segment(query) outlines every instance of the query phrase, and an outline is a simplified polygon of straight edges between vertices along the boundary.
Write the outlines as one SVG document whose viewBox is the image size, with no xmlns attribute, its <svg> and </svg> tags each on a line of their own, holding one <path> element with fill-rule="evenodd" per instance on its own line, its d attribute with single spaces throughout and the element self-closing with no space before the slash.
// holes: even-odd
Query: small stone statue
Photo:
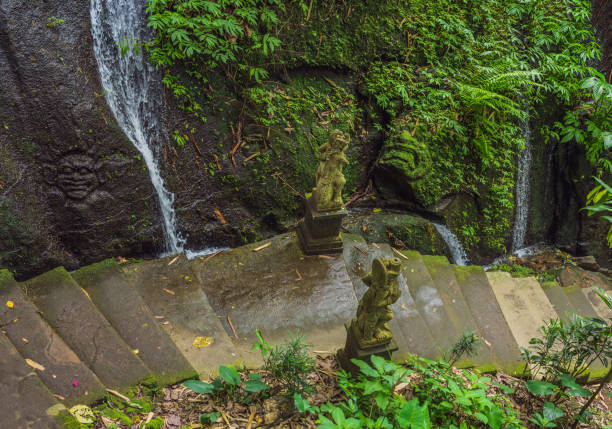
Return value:
<svg viewBox="0 0 612 429">
<path fill-rule="evenodd" d="M 399 259 L 378 258 L 372 262 L 372 271 L 362 279 L 369 288 L 359 302 L 356 318 L 352 322 L 352 328 L 361 349 L 366 349 L 391 343 L 392 335 L 388 323 L 393 317 L 391 305 L 398 300 L 401 294 L 398 283 L 398 277 L 401 271 L 401 263 Z"/>
<path fill-rule="evenodd" d="M 350 136 L 339 130 L 333 130 L 330 134 L 328 142 L 321 147 L 319 158 L 320 163 L 317 172 L 316 186 L 313 190 L 312 195 L 312 199 L 315 204 L 316 210 L 320 212 L 335 211 L 343 208 L 343 203 L 341 194 L 346 181 L 342 172 L 343 167 L 349 163 L 344 153 L 350 142 Z"/>
</svg>

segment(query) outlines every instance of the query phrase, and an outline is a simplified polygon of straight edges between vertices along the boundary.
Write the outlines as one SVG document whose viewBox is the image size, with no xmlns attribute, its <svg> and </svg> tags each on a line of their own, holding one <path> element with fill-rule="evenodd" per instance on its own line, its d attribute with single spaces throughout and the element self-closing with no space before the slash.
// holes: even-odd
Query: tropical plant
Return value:
<svg viewBox="0 0 612 429">
<path fill-rule="evenodd" d="M 184 386 L 197 393 L 204 394 L 212 394 L 217 395 L 226 394 L 229 399 L 239 399 L 244 402 L 250 402 L 252 395 L 269 389 L 268 385 L 262 381 L 262 375 L 255 373 L 248 373 L 246 382 L 242 380 L 237 370 L 232 366 L 220 366 L 219 369 L 220 376 L 214 379 L 212 383 L 207 383 L 200 380 L 188 380 L 183 383 Z"/>
<path fill-rule="evenodd" d="M 606 220 L 612 224 L 612 191 L 612 187 L 599 178 L 594 178 L 599 184 L 593 188 L 587 196 L 586 206 L 582 209 L 589 212 L 589 216 L 596 214 L 602 214 L 602 218 Z M 612 225 L 611 225 L 607 233 L 607 241 L 610 248 L 612 248 Z"/>
<path fill-rule="evenodd" d="M 313 392 L 313 387 L 308 381 L 307 377 L 314 369 L 315 364 L 314 360 L 308 353 L 309 345 L 304 342 L 304 337 L 299 333 L 282 344 L 276 346 L 272 346 L 265 341 L 260 331 L 256 330 L 257 342 L 252 346 L 260 351 L 264 360 L 264 368 L 274 379 L 285 394 L 291 397 L 295 394 L 307 394 Z"/>
</svg>

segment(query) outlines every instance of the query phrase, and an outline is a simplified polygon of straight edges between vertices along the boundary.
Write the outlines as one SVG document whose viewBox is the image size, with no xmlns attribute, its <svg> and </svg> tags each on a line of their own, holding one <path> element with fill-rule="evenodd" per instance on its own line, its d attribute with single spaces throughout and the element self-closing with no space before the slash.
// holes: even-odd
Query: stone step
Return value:
<svg viewBox="0 0 612 429">
<path fill-rule="evenodd" d="M 429 329 L 432 337 L 432 351 L 435 359 L 443 358 L 456 342 L 461 334 L 453 323 L 448 313 L 441 296 L 420 254 L 415 251 L 403 251 L 402 253 L 406 258 L 407 267 L 402 273 L 419 313 Z M 473 366 L 472 359 L 466 358 L 459 364 L 466 367 Z"/>
<path fill-rule="evenodd" d="M 121 270 L 128 282 L 139 294 L 151 311 L 159 324 L 169 336 L 189 363 L 201 376 L 206 377 L 216 374 L 220 365 L 226 365 L 239 360 L 239 355 L 229 338 L 199 285 L 184 255 L 180 255 L 121 266 Z M 210 345 L 195 342 L 201 336 L 211 341 Z"/>
<path fill-rule="evenodd" d="M 530 314 L 539 322 L 537 326 L 541 326 L 553 319 L 558 319 L 559 317 L 551 303 L 537 280 L 533 277 L 526 277 L 524 278 L 516 278 L 515 282 L 517 286 L 517 291 L 524 299 L 528 307 Z"/>
<path fill-rule="evenodd" d="M 306 336 L 306 341 L 316 345 L 316 350 L 331 353 L 344 346 L 346 335 L 344 324 L 354 316 L 357 306 L 357 302 L 351 281 L 348 275 L 342 255 L 324 256 L 307 256 L 302 253 L 294 233 L 290 233 L 223 252 L 211 258 L 203 257 L 191 261 L 191 265 L 202 288 L 206 293 L 214 310 L 225 322 L 228 332 L 235 332 L 238 339 L 233 342 L 245 352 L 255 340 L 255 329 L 260 329 L 268 342 L 277 343 L 287 338 L 290 333 L 295 334 L 299 331 Z M 249 361 L 253 363 L 254 356 L 249 354 Z"/>
<path fill-rule="evenodd" d="M 103 384 L 112 389 L 125 390 L 150 377 L 150 371 L 133 352 L 95 306 L 86 294 L 62 266 L 28 281 L 24 285 L 26 294 L 40 310 L 43 317 L 81 359 L 98 377 Z"/>
<path fill-rule="evenodd" d="M 556 281 L 549 281 L 541 284 L 542 289 L 553 306 L 558 317 L 565 322 L 569 321 L 572 314 L 576 313 L 576 310 L 565 293 Z"/>
<path fill-rule="evenodd" d="M 456 329 L 460 335 L 468 331 L 473 332 L 482 338 L 482 335 L 475 321 L 458 284 L 453 267 L 444 256 L 435 256 L 423 255 L 423 261 L 429 272 L 443 302 L 447 312 Z M 489 348 L 481 348 L 473 355 L 472 360 L 476 366 L 485 370 L 491 369 L 493 362 L 493 357 Z"/>
<path fill-rule="evenodd" d="M 598 315 L 587 296 L 583 293 L 583 289 L 578 285 L 571 285 L 573 286 L 562 287 L 563 292 L 565 293 L 573 307 L 575 308 L 576 313 L 584 317 L 598 317 Z"/>
<path fill-rule="evenodd" d="M 66 405 L 89 404 L 103 398 L 105 394 L 104 388 L 98 379 L 93 373 L 49 326 L 41 317 L 36 306 L 27 299 L 10 273 L 5 270 L 0 270 L 0 326 L 7 336 L 24 359 L 29 359 L 43 366 L 45 370 L 37 372 L 40 378 L 53 394 Z M 9 301 L 13 304 L 11 309 L 4 304 Z"/>
<path fill-rule="evenodd" d="M 482 337 L 485 341 L 484 347 L 490 347 L 497 368 L 501 369 L 509 374 L 517 375 L 522 372 L 524 365 L 520 355 L 520 350 L 497 301 L 486 274 L 481 266 L 453 266 L 456 278 L 470 311 L 480 330 Z"/>
<path fill-rule="evenodd" d="M 129 346 L 134 350 L 138 351 L 137 355 L 153 373 L 156 380 L 163 385 L 169 385 L 186 379 L 195 377 L 197 373 L 165 332 L 160 325 L 160 320 L 155 318 L 137 291 L 130 285 L 116 262 L 111 259 L 79 269 L 71 275 L 87 293 L 93 302 Z"/>
<path fill-rule="evenodd" d="M 66 412 L 66 408 L 58 402 L 41 381 L 33 368 L 27 365 L 24 360 L 5 335 L 0 332 L 0 398 L 0 411 L 1 427 L 9 429 L 34 429 L 45 428 L 58 429 L 63 427 L 62 417 Z"/>
<path fill-rule="evenodd" d="M 420 315 L 403 276 L 401 274 L 398 279 L 401 295 L 397 302 L 392 305 L 394 317 L 389 324 L 399 349 L 392 355 L 396 361 L 400 361 L 411 355 L 416 355 L 431 358 L 437 357 L 431 348 L 433 339 L 425 322 Z M 361 237 L 345 234 L 343 238 L 344 244 L 344 257 L 348 273 L 356 293 L 357 299 L 361 298 L 367 289 L 365 283 L 360 279 L 371 270 L 373 260 L 380 257 L 390 258 L 397 257 L 405 263 L 405 259 L 394 253 L 388 244 L 367 245 Z"/>
<path fill-rule="evenodd" d="M 597 294 L 597 290 L 593 287 L 583 288 L 582 291 L 587 298 L 597 315 L 603 319 L 609 324 L 612 318 L 612 311 Z"/>
<path fill-rule="evenodd" d="M 528 348 L 530 339 L 541 336 L 540 328 L 542 321 L 534 316 L 530 311 L 530 307 L 525 301 L 524 295 L 520 293 L 515 279 L 509 273 L 503 272 L 487 272 L 487 277 L 494 293 L 497 301 L 517 343 L 521 347 Z"/>
</svg>

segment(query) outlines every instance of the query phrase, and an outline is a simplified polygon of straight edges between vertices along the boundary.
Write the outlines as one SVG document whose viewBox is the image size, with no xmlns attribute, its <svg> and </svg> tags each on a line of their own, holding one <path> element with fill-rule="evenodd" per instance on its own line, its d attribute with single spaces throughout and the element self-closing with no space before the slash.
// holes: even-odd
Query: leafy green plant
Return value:
<svg viewBox="0 0 612 429">
<path fill-rule="evenodd" d="M 52 17 L 47 18 L 47 21 L 46 26 L 49 28 L 54 28 L 58 26 L 59 25 L 65 24 L 65 20 L 61 18 L 58 18 L 54 16 L 50 16 Z"/>
<path fill-rule="evenodd" d="M 528 420 L 535 424 L 540 428 L 552 428 L 557 427 L 557 423 L 554 422 L 565 415 L 564 411 L 551 402 L 546 402 L 543 407 L 542 413 L 535 413 L 534 416 L 529 418 Z"/>
<path fill-rule="evenodd" d="M 197 393 L 219 395 L 225 393 L 229 399 L 239 399 L 245 402 L 250 402 L 252 395 L 269 389 L 268 385 L 262 381 L 262 375 L 255 373 L 248 373 L 246 382 L 242 380 L 237 370 L 232 366 L 220 366 L 219 369 L 220 376 L 214 379 L 212 383 L 208 383 L 198 380 L 188 380 L 183 383 L 184 386 Z"/>
<path fill-rule="evenodd" d="M 461 337 L 457 341 L 451 348 L 448 353 L 447 362 L 452 366 L 458 361 L 465 355 L 469 357 L 473 356 L 477 351 L 478 347 L 480 346 L 481 340 L 473 331 L 468 331 L 463 333 Z"/>
<path fill-rule="evenodd" d="M 611 223 L 612 223 L 612 187 L 599 178 L 594 178 L 600 185 L 595 186 L 587 196 L 586 206 L 582 209 L 589 212 L 589 216 L 600 213 L 604 215 L 601 217 Z M 612 224 L 607 233 L 607 241 L 610 248 L 612 248 Z"/>
<path fill-rule="evenodd" d="M 284 343 L 273 347 L 265 341 L 260 331 L 256 330 L 257 342 L 252 346 L 260 351 L 264 360 L 264 368 L 276 380 L 280 387 L 287 395 L 292 396 L 295 394 L 307 394 L 313 392 L 313 387 L 308 381 L 307 377 L 314 369 L 314 360 L 308 353 L 309 345 L 303 341 L 304 337 L 298 333 L 296 336 L 291 338 Z"/>
<path fill-rule="evenodd" d="M 344 428 L 452 428 L 478 427 L 485 424 L 494 429 L 507 428 L 523 428 L 524 426 L 503 395 L 488 395 L 487 390 L 490 386 L 491 379 L 466 371 L 459 374 L 454 373 L 451 366 L 443 361 L 437 362 L 415 357 L 407 362 L 407 367 L 402 367 L 376 356 L 371 356 L 371 365 L 363 361 L 352 360 L 359 368 L 359 373 L 356 379 L 344 372 L 339 373 L 338 382 L 347 397 L 345 401 L 335 404 L 328 403 L 318 407 L 312 406 L 299 395 L 294 395 L 294 402 L 298 411 L 316 415 L 319 428 L 331 429 Z"/>
<path fill-rule="evenodd" d="M 590 365 L 597 361 L 607 366 L 610 358 L 612 358 L 612 341 L 607 324 L 602 319 L 585 317 L 573 314 L 569 321 L 552 319 L 541 328 L 542 336 L 530 340 L 530 349 L 522 348 L 522 356 L 526 363 L 526 369 L 530 368 L 532 373 L 537 375 L 549 382 L 558 382 L 562 376 L 568 375 L 575 379 L 585 376 Z"/>
</svg>

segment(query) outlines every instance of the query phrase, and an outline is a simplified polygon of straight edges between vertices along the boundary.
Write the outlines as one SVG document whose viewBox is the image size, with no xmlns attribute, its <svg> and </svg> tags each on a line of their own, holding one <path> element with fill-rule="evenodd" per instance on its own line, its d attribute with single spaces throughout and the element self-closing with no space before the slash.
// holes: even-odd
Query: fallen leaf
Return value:
<svg viewBox="0 0 612 429">
<path fill-rule="evenodd" d="M 176 257 L 171 260 L 168 264 L 168 266 L 171 266 L 173 264 L 179 259 L 180 255 L 177 255 Z"/>
<path fill-rule="evenodd" d="M 136 355 L 140 354 L 139 353 L 139 349 L 133 349 L 132 352 Z"/>
<path fill-rule="evenodd" d="M 163 319 L 164 317 L 165 316 L 161 316 L 157 315 L 159 316 L 153 316 L 157 319 Z"/>
<path fill-rule="evenodd" d="M 40 371 L 44 371 L 45 369 L 46 368 L 42 365 L 30 359 L 28 359 L 26 358 L 25 360 L 27 364 L 33 368 L 38 370 Z"/>
<path fill-rule="evenodd" d="M 319 255 L 318 254 L 319 258 L 324 259 L 333 259 L 333 257 L 326 255 Z"/>
<path fill-rule="evenodd" d="M 22 338 L 22 341 L 26 344 L 28 344 L 30 341 L 26 338 Z"/>
<path fill-rule="evenodd" d="M 300 281 L 304 279 L 303 278 L 298 269 L 297 268 L 295 269 L 297 276 L 298 274 L 298 278 Z"/>
<path fill-rule="evenodd" d="M 175 292 L 171 290 L 164 288 L 163 290 L 169 294 L 174 295 L 175 295 Z"/>
<path fill-rule="evenodd" d="M 374 210 L 373 208 L 373 213 L 378 213 L 382 211 L 383 210 L 379 208 L 375 208 Z"/>
<path fill-rule="evenodd" d="M 193 343 L 193 346 L 198 348 L 202 348 L 207 347 L 213 343 L 213 339 L 212 337 L 202 336 L 198 336 L 200 337 L 196 337 Z"/>
<path fill-rule="evenodd" d="M 9 301 L 6 302 L 6 306 L 11 309 L 15 308 L 14 307 L 14 302 L 9 300 Z"/>
<path fill-rule="evenodd" d="M 380 246 L 376 243 L 372 243 L 372 244 L 375 248 L 380 249 Z"/>
<path fill-rule="evenodd" d="M 397 249 L 393 248 L 391 249 L 398 255 L 403 258 L 407 260 L 409 260 L 409 258 L 399 251 Z"/>
<path fill-rule="evenodd" d="M 82 424 L 91 424 L 96 421 L 96 417 L 93 412 L 92 409 L 85 405 L 76 405 L 69 410 L 71 414 L 75 417 L 78 422 Z"/>
<path fill-rule="evenodd" d="M 255 252 L 257 252 L 271 245 L 272 243 L 273 242 L 269 242 L 265 244 L 258 247 L 252 250 Z"/>
<path fill-rule="evenodd" d="M 221 223 L 222 224 L 227 224 L 227 222 L 226 220 L 218 208 L 214 208 L 213 211 L 213 212 L 218 219 Z"/>
<path fill-rule="evenodd" d="M 167 325 L 171 322 L 167 321 L 162 322 L 163 325 Z"/>
</svg>

